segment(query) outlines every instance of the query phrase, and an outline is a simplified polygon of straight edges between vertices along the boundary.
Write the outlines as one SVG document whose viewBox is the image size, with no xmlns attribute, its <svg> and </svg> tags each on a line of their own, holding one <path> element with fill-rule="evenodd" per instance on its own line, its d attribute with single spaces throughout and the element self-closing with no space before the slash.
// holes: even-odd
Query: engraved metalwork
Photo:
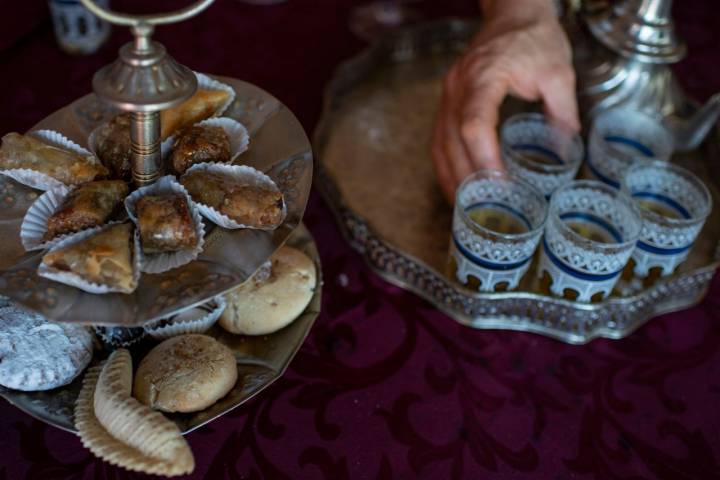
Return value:
<svg viewBox="0 0 720 480">
<path fill-rule="evenodd" d="M 310 256 L 315 263 L 318 275 L 318 284 L 311 302 L 303 314 L 287 327 L 273 334 L 254 337 L 229 334 L 216 325 L 207 333 L 231 348 L 235 353 L 238 364 L 238 380 L 234 388 L 222 400 L 202 411 L 189 414 L 167 414 L 168 418 L 176 422 L 183 433 L 187 433 L 205 424 L 239 406 L 257 394 L 281 376 L 300 347 L 319 313 L 321 306 L 321 268 L 319 256 L 312 237 L 306 228 L 302 225 L 288 238 L 288 244 L 300 249 Z M 74 405 L 82 383 L 82 375 L 66 386 L 44 392 L 24 392 L 0 387 L 0 395 L 12 404 L 32 416 L 57 427 L 71 432 L 75 431 L 73 417 Z M 142 352 L 133 352 L 133 361 L 136 366 L 142 358 Z M 102 358 L 97 353 L 91 365 L 97 364 Z M 5 305 L 8 300 L 0 298 L 0 306 Z"/>
<path fill-rule="evenodd" d="M 0 258 L 0 293 L 48 318 L 62 322 L 128 326 L 141 325 L 176 313 L 199 304 L 240 284 L 278 248 L 301 222 L 310 191 L 313 172 L 313 159 L 309 141 L 298 121 L 289 110 L 269 94 L 250 84 L 235 79 L 218 77 L 234 89 L 239 99 L 254 99 L 255 104 L 267 106 L 255 117 L 256 111 L 246 112 L 256 126 L 252 137 L 253 147 L 238 158 L 236 162 L 248 165 L 268 173 L 277 182 L 285 197 L 288 214 L 285 222 L 274 232 L 238 230 L 230 231 L 208 225 L 203 254 L 194 262 L 162 274 L 142 276 L 137 290 L 131 295 L 118 294 L 96 295 L 85 293 L 75 288 L 39 277 L 36 273 L 42 254 L 38 252 L 25 252 L 20 240 L 19 230 L 24 214 L 37 196 L 38 192 L 6 178 L 0 179 L 0 193 L 3 207 L 0 211 L 0 237 L 4 239 L 3 254 Z M 94 95 L 88 95 L 49 116 L 33 129 L 55 129 L 79 144 L 86 145 L 89 133 L 107 117 L 107 111 Z M 232 117 L 238 113 L 232 107 L 228 115 Z"/>
<path fill-rule="evenodd" d="M 623 104 L 646 110 L 664 118 L 673 137 L 675 148 L 681 151 L 689 151 L 697 147 L 712 128 L 720 114 L 720 93 L 713 96 L 699 109 L 683 92 L 670 67 L 685 55 L 685 47 L 676 36 L 673 22 L 670 13 L 672 0 L 623 0 L 601 9 L 594 9 L 584 15 L 584 22 L 595 39 L 581 38 L 572 43 L 580 46 L 576 50 L 576 70 L 578 74 L 579 98 L 582 108 L 590 118 L 605 110 Z"/>
<path fill-rule="evenodd" d="M 156 25 L 178 22 L 192 17 L 208 7 L 215 0 L 201 0 L 177 12 L 151 15 L 131 15 L 114 12 L 102 7 L 90 0 L 80 0 L 88 9 L 99 17 L 114 24 L 130 26 L 135 40 L 126 44 L 119 50 L 119 58 L 111 64 L 99 70 L 93 78 L 93 88 L 96 95 L 104 101 L 122 110 L 131 112 L 131 152 L 133 181 L 139 187 L 153 182 L 161 176 L 160 141 L 160 122 L 159 111 L 178 105 L 193 95 L 197 88 L 197 79 L 190 69 L 175 62 L 162 45 L 149 39 Z"/>
<path fill-rule="evenodd" d="M 618 281 L 616 294 L 601 302 L 584 304 L 550 296 L 536 277 L 537 257 L 521 282 L 518 291 L 498 293 L 480 293 L 465 289 L 447 275 L 447 248 L 453 210 L 445 204 L 436 183 L 429 155 L 429 143 L 444 73 L 467 44 L 476 29 L 472 22 L 448 21 L 403 31 L 380 40 L 377 44 L 339 68 L 326 93 L 324 113 L 314 138 L 314 146 L 321 161 L 317 171 L 317 186 L 330 206 L 346 238 L 375 271 L 390 282 L 418 294 L 458 321 L 474 328 L 497 328 L 535 332 L 572 343 L 584 343 L 598 337 L 619 338 L 627 336 L 653 316 L 686 308 L 701 301 L 720 262 L 720 215 L 709 217 L 688 258 L 673 275 L 645 285 L 637 279 Z M 714 131 L 712 138 L 691 155 L 677 155 L 672 159 L 700 176 L 710 189 L 717 209 L 719 164 L 705 160 L 720 155 L 720 131 Z M 525 105 L 507 101 L 500 114 L 503 118 L 528 109 Z"/>
</svg>

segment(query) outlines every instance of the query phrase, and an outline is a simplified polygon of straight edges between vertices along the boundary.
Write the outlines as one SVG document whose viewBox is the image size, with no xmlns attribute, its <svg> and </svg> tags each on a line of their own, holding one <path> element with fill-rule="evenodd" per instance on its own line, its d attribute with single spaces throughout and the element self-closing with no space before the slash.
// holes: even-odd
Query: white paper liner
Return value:
<svg viewBox="0 0 720 480">
<path fill-rule="evenodd" d="M 186 189 L 180 184 L 171 175 L 167 175 L 148 186 L 140 188 L 128 196 L 125 200 L 125 206 L 129 216 L 137 226 L 138 220 L 135 207 L 139 198 L 145 195 L 168 194 L 179 194 L 186 199 L 198 240 L 197 244 L 193 249 L 159 253 L 145 254 L 140 248 L 139 255 L 141 262 L 141 271 L 147 273 L 161 273 L 186 264 L 196 259 L 203 250 L 204 240 L 204 226 L 198 205 L 193 202 Z M 139 243 L 139 226 L 136 230 L 136 235 Z"/>
<path fill-rule="evenodd" d="M 145 331 L 153 338 L 161 340 L 180 335 L 194 333 L 202 333 L 208 330 L 211 326 L 215 324 L 226 307 L 226 302 L 223 296 L 221 295 L 204 304 L 187 310 L 186 311 L 162 320 L 171 322 L 170 324 L 160 327 L 160 321 L 145 327 Z"/>
<path fill-rule="evenodd" d="M 75 273 L 62 271 L 58 271 L 47 266 L 41 262 L 38 268 L 38 275 L 65 284 L 73 286 L 89 293 L 98 294 L 102 294 L 114 292 L 129 293 L 110 286 L 87 281 Z M 112 226 L 123 222 L 114 221 L 107 224 L 82 231 L 68 236 L 54 245 L 48 252 L 52 252 L 83 240 Z M 133 261 L 133 279 L 137 285 L 140 275 L 140 246 L 136 238 L 134 242 Z"/>
<path fill-rule="evenodd" d="M 204 171 L 226 175 L 238 180 L 242 185 L 260 186 L 272 189 L 279 192 L 280 190 L 272 179 L 260 171 L 248 166 L 229 165 L 216 163 L 203 163 L 194 165 L 187 170 L 185 176 L 196 171 Z M 287 208 L 283 197 L 282 217 L 278 225 L 267 227 L 261 227 L 246 225 L 239 223 L 218 211 L 210 206 L 197 202 L 196 203 L 201 213 L 212 222 L 226 229 L 241 229 L 274 230 L 284 221 L 287 214 Z"/>
<path fill-rule="evenodd" d="M 241 154 L 248 150 L 249 146 L 249 135 L 247 129 L 240 122 L 228 117 L 216 117 L 206 119 L 195 124 L 197 126 L 206 125 L 222 127 L 229 139 L 230 147 L 230 162 L 232 162 Z M 161 143 L 162 156 L 164 158 L 172 152 L 175 136 L 171 136 Z"/>
<path fill-rule="evenodd" d="M 47 230 L 47 224 L 48 220 L 57 210 L 60 207 L 67 196 L 74 189 L 65 186 L 61 185 L 48 190 L 34 201 L 26 213 L 21 226 L 20 235 L 22 244 L 26 251 L 39 250 L 50 248 L 57 243 L 73 234 L 60 235 L 48 241 L 43 240 Z"/>
<path fill-rule="evenodd" d="M 205 74 L 197 72 L 194 72 L 196 76 L 198 84 L 198 89 L 214 91 L 224 91 L 230 94 L 229 96 L 223 104 L 218 108 L 213 116 L 217 117 L 223 114 L 233 102 L 235 100 L 236 94 L 235 90 L 230 86 L 216 80 Z"/>
<path fill-rule="evenodd" d="M 7 169 L 0 170 L 0 174 L 10 177 L 20 183 L 36 189 L 43 190 L 65 186 L 62 182 L 48 175 L 29 169 Z M 61 148 L 83 156 L 89 156 L 94 158 L 96 162 L 99 162 L 93 153 L 70 140 L 58 132 L 49 130 L 39 130 L 28 133 L 31 135 L 43 141 L 43 143 Z"/>
</svg>

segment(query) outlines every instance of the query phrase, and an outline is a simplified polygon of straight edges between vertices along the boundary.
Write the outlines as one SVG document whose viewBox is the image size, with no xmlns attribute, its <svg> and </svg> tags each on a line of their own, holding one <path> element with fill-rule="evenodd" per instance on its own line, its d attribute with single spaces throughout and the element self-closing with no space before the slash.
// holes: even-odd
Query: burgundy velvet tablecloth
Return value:
<svg viewBox="0 0 720 480">
<path fill-rule="evenodd" d="M 284 377 L 249 403 L 187 437 L 198 461 L 194 478 L 408 479 L 412 478 L 597 479 L 679 479 L 720 478 L 720 283 L 717 279 L 705 303 L 687 311 L 657 318 L 623 341 L 597 340 L 586 346 L 570 346 L 537 335 L 498 331 L 476 331 L 461 326 L 412 295 L 383 282 L 366 268 L 360 257 L 345 244 L 326 206 L 313 194 L 305 218 L 317 241 L 324 266 L 325 288 L 322 314 Z M 320 114 L 322 90 L 337 63 L 363 47 L 347 29 L 350 0 L 292 0 L 274 7 L 254 7 L 231 0 L 220 0 L 196 20 L 158 30 L 157 37 L 179 61 L 197 70 L 247 79 L 275 94 L 296 113 L 309 133 Z M 91 73 L 113 59 L 128 33 L 119 31 L 97 55 L 77 58 L 61 54 L 55 45 L 46 7 L 39 0 L 2 1 L 0 24 L 0 134 L 27 129 L 49 113 L 91 90 Z M 93 457 L 76 437 L 33 419 L 4 402 L 0 402 L 0 479 L 96 478 L 109 479 L 142 477 L 112 467 Z M 689 42 L 690 57 L 677 67 L 686 87 L 701 99 L 720 88 L 720 7 L 716 0 L 684 0 L 674 4 L 681 33 Z M 473 0 L 441 1 L 413 3 L 428 18 L 451 14 L 474 15 Z M 146 2 L 148 9 L 174 6 L 172 1 Z M 112 0 L 117 7 L 130 3 Z"/>
</svg>

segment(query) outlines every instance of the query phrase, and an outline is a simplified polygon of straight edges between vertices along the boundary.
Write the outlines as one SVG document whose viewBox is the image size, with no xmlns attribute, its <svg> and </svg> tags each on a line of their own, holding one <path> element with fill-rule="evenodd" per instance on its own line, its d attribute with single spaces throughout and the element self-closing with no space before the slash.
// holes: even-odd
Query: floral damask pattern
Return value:
<svg viewBox="0 0 720 480">
<path fill-rule="evenodd" d="M 571 346 L 538 335 L 505 331 L 478 331 L 459 325 L 418 298 L 380 280 L 344 242 L 324 205 L 313 195 L 305 219 L 318 243 L 326 278 L 323 311 L 286 375 L 250 402 L 187 436 L 197 460 L 196 479 L 507 479 L 680 480 L 720 478 L 720 278 L 716 278 L 704 303 L 687 311 L 654 319 L 624 341 L 596 340 L 585 346 Z M 239 2 L 219 2 L 196 20 L 157 32 L 172 54 L 198 70 L 245 78 L 277 94 L 311 131 L 318 112 L 321 88 L 334 64 L 357 48 L 344 23 L 350 0 L 291 1 L 257 12 Z M 91 72 L 114 58 L 122 37 L 97 59 L 63 57 L 54 52 L 48 23 L 0 57 L 0 72 L 5 73 L 0 102 L 7 116 L 0 116 L 0 133 L 28 128 L 50 111 L 89 91 Z M 0 407 L 0 479 L 91 479 L 110 480 L 150 478 L 114 468 L 93 457 L 74 435 L 45 425 L 2 401 Z M 709 0 L 675 2 L 682 35 L 688 40 L 691 57 L 677 68 L 692 90 L 706 97 L 719 88 L 720 68 L 717 59 L 720 25 Z M 431 15 L 472 11 L 474 2 L 459 0 L 413 4 Z M 277 51 L 295 47 L 306 66 L 288 82 L 287 70 L 297 66 Z M 63 73 L 65 89 L 59 88 L 48 71 Z M 240 44 L 251 46 L 241 61 L 234 61 Z M 257 42 L 261 32 L 273 31 L 273 42 Z M 170 0 L 164 0 L 156 8 L 177 8 Z M 21 17 L 10 15 L 0 21 L 18 23 Z M 122 0 L 112 4 L 121 11 Z"/>
</svg>

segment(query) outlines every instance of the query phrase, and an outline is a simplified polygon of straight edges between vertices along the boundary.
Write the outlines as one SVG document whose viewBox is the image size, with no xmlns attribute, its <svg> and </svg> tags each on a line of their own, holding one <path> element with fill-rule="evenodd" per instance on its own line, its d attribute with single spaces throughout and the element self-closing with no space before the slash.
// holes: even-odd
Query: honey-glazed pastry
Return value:
<svg viewBox="0 0 720 480">
<path fill-rule="evenodd" d="M 126 293 L 132 293 L 137 286 L 137 279 L 134 273 L 132 239 L 132 226 L 129 222 L 110 226 L 84 239 L 66 246 L 54 249 L 47 253 L 42 260 L 43 265 L 55 271 L 72 273 L 85 280 L 92 283 L 111 287 L 115 290 Z"/>
<path fill-rule="evenodd" d="M 174 140 L 171 161 L 175 173 L 179 175 L 184 173 L 192 165 L 205 162 L 215 162 L 222 163 L 229 162 L 231 158 L 229 137 L 222 127 L 209 125 L 195 125 L 184 129 L 178 133 Z"/>
<path fill-rule="evenodd" d="M 130 125 L 130 114 L 126 113 L 116 116 L 109 122 L 100 128 L 97 134 L 97 141 L 96 152 L 100 160 L 110 171 L 113 178 L 131 181 L 131 148 Z"/>
<path fill-rule="evenodd" d="M 145 358 L 141 361 L 134 379 L 133 394 L 140 402 L 155 409 L 167 412 L 193 412 L 205 409 L 226 395 L 234 386 L 238 377 L 235 356 L 230 349 L 211 337 L 199 334 L 187 334 L 174 337 L 164 341 L 151 350 Z"/>
<path fill-rule="evenodd" d="M 186 198 L 179 194 L 162 194 L 158 195 L 144 195 L 136 202 L 137 221 L 142 246 L 144 253 L 156 253 L 177 251 L 194 248 L 199 241 Z"/>
<path fill-rule="evenodd" d="M 219 320 L 220 326 L 231 333 L 249 335 L 263 335 L 272 333 L 285 327 L 302 314 L 312 298 L 317 282 L 315 266 L 312 260 L 302 252 L 292 247 L 283 246 L 271 256 L 270 268 L 263 266 L 251 278 L 235 289 L 226 294 L 227 305 Z"/>
<path fill-rule="evenodd" d="M 280 191 L 265 186 L 247 184 L 229 175 L 218 172 L 196 170 L 188 173 L 181 178 L 180 182 L 187 190 L 194 201 L 209 206 L 237 223 L 247 226 L 259 228 L 276 227 L 282 222 L 284 214 L 283 197 Z"/>
<path fill-rule="evenodd" d="M 21 135 L 17 133 L 8 133 L 2 139 L 2 145 L 0 149 L 0 169 L 4 170 L 25 169 L 44 174 L 66 185 L 79 185 L 108 175 L 108 170 L 92 156 L 86 156 L 48 144 L 30 135 Z"/>
<path fill-rule="evenodd" d="M 59 209 L 48 219 L 47 230 L 44 240 L 50 240 L 60 235 L 71 233 L 101 225 L 107 222 L 122 203 L 129 190 L 128 186 L 123 180 L 102 180 L 83 184 L 69 194 Z"/>
<path fill-rule="evenodd" d="M 188 127 L 217 113 L 219 109 L 230 96 L 229 92 L 221 90 L 206 90 L 198 89 L 192 97 L 178 106 L 165 110 L 161 111 L 161 138 L 164 140 L 180 129 Z"/>
</svg>

